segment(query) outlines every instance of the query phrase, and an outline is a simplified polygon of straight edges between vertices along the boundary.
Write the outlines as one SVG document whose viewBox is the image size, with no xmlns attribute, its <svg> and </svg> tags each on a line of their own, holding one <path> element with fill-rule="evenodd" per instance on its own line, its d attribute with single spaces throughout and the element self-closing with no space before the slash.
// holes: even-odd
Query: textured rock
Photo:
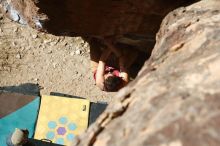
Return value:
<svg viewBox="0 0 220 146">
<path fill-rule="evenodd" d="M 154 48 L 151 58 L 146 63 L 135 80 L 117 94 L 114 102 L 110 104 L 106 110 L 92 126 L 83 134 L 74 141 L 74 146 L 168 146 L 219 146 L 220 142 L 220 71 L 220 52 L 219 48 L 220 44 L 220 0 L 205 0 L 185 8 L 180 8 L 170 13 L 163 21 L 160 30 L 157 35 L 157 42 Z"/>
<path fill-rule="evenodd" d="M 2 7 L 3 11 L 13 20 L 23 24 L 27 24 L 30 26 L 39 30 L 58 35 L 77 36 L 101 38 L 102 41 L 98 41 L 103 43 L 103 38 L 107 36 L 113 38 L 115 43 L 129 45 L 143 52 L 150 54 L 155 42 L 155 35 L 159 28 L 163 17 L 169 12 L 177 7 L 187 5 L 197 0 L 134 0 L 111 0 L 113 1 L 105 0 L 30 0 L 0 0 L 0 8 Z"/>
<path fill-rule="evenodd" d="M 48 31 L 48 32 L 58 34 L 68 34 L 84 36 L 105 36 L 126 34 L 129 33 L 142 34 L 150 36 L 155 34 L 157 32 L 162 19 L 169 11 L 179 6 L 187 4 L 196 0 L 166 0 L 168 1 L 160 0 L 114 0 L 111 1 L 107 0 L 62 0 L 64 1 L 56 0 L 0 0 L 0 5 L 1 3 L 3 9 L 8 12 L 9 16 L 16 21 L 22 21 L 23 23 L 27 23 L 32 27 Z"/>
</svg>

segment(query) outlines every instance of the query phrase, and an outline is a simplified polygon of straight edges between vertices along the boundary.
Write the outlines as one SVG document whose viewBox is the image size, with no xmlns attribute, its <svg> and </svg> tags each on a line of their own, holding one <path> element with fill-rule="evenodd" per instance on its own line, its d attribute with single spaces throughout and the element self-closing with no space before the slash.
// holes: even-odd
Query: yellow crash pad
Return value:
<svg viewBox="0 0 220 146">
<path fill-rule="evenodd" d="M 41 99 L 40 111 L 39 112 L 37 124 L 34 138 L 39 140 L 46 139 L 51 141 L 54 143 L 64 145 L 70 145 L 75 136 L 80 134 L 84 131 L 85 131 L 88 126 L 88 122 L 89 114 L 90 104 L 89 100 L 83 99 L 70 98 L 54 96 L 49 96 L 43 95 Z"/>
</svg>

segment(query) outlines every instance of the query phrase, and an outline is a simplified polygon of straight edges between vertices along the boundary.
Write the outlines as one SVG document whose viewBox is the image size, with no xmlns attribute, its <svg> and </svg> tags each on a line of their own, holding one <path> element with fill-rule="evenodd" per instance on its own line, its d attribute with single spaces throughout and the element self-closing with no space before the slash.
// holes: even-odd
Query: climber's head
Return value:
<svg viewBox="0 0 220 146">
<path fill-rule="evenodd" d="M 121 85 L 123 81 L 121 78 L 121 77 L 116 76 L 111 73 L 108 73 L 104 75 L 104 80 L 105 78 L 104 83 L 104 89 L 105 91 L 114 92 L 119 90 Z"/>
</svg>

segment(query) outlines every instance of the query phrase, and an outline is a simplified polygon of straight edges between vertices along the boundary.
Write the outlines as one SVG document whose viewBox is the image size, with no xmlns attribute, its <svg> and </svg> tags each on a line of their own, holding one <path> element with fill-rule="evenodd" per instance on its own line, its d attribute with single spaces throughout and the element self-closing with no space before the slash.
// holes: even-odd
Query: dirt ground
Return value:
<svg viewBox="0 0 220 146">
<path fill-rule="evenodd" d="M 28 94 L 37 93 L 38 91 L 37 85 L 39 85 L 41 94 L 49 94 L 52 92 L 62 93 L 70 95 L 82 97 L 90 99 L 93 101 L 102 101 L 107 102 L 111 101 L 115 93 L 107 93 L 99 90 L 94 84 L 93 76 L 90 67 L 89 45 L 79 37 L 74 38 L 68 37 L 60 37 L 51 35 L 36 31 L 31 28 L 16 23 L 4 17 L 0 14 L 0 88 L 4 90 L 24 93 Z"/>
</svg>

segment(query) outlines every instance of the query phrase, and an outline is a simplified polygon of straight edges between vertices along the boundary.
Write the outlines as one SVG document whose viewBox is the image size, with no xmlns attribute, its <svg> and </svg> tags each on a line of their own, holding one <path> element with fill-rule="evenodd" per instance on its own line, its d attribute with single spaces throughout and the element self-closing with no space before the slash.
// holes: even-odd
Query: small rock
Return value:
<svg viewBox="0 0 220 146">
<path fill-rule="evenodd" d="M 35 68 L 36 65 L 34 64 L 29 67 L 34 68 Z"/>
<path fill-rule="evenodd" d="M 34 39 L 35 39 L 39 36 L 37 34 L 33 34 L 32 37 Z"/>
<path fill-rule="evenodd" d="M 29 45 L 28 48 L 27 46 L 25 50 L 31 50 L 31 47 Z"/>
<path fill-rule="evenodd" d="M 12 42 L 12 45 L 15 46 L 18 44 L 16 42 Z"/>
<path fill-rule="evenodd" d="M 52 50 L 50 50 L 46 53 L 49 54 L 53 53 L 52 52 Z"/>
<path fill-rule="evenodd" d="M 16 56 L 17 59 L 21 59 L 21 54 L 19 52 Z"/>
<path fill-rule="evenodd" d="M 78 72 L 77 77 L 82 77 L 82 75 L 83 74 L 79 73 Z"/>
<path fill-rule="evenodd" d="M 53 63 L 53 68 L 56 68 L 57 64 L 58 63 Z"/>
<path fill-rule="evenodd" d="M 45 45 L 46 44 L 51 42 L 51 39 L 47 40 L 44 40 Z"/>
<path fill-rule="evenodd" d="M 43 50 L 47 48 L 43 45 L 42 48 Z"/>
<path fill-rule="evenodd" d="M 89 48 L 89 44 L 87 43 L 85 43 L 83 47 L 85 48 Z"/>
<path fill-rule="evenodd" d="M 12 20 L 17 22 L 18 20 L 19 22 L 20 17 L 18 13 L 16 13 L 18 12 L 12 9 L 11 10 L 9 13 L 10 17 Z"/>
<path fill-rule="evenodd" d="M 11 67 L 7 66 L 3 66 L 3 70 L 10 72 L 11 72 Z"/>
<path fill-rule="evenodd" d="M 75 54 L 78 55 L 82 54 L 81 53 L 81 50 L 76 50 Z"/>
<path fill-rule="evenodd" d="M 75 54 L 74 50 L 73 52 L 70 53 L 71 56 L 74 56 Z"/>
<path fill-rule="evenodd" d="M 52 42 L 51 41 L 50 46 L 55 46 L 58 42 Z"/>
<path fill-rule="evenodd" d="M 14 30 L 14 32 L 18 32 L 18 28 L 16 27 Z"/>
<path fill-rule="evenodd" d="M 34 81 L 36 81 L 36 82 L 40 80 L 37 78 L 35 78 Z"/>
<path fill-rule="evenodd" d="M 65 48 L 68 44 L 66 41 L 64 44 Z"/>
<path fill-rule="evenodd" d="M 20 51 L 24 51 L 25 49 L 25 47 L 21 47 Z"/>
<path fill-rule="evenodd" d="M 61 38 L 59 36 L 56 41 L 57 41 L 57 43 L 61 41 Z"/>
</svg>

